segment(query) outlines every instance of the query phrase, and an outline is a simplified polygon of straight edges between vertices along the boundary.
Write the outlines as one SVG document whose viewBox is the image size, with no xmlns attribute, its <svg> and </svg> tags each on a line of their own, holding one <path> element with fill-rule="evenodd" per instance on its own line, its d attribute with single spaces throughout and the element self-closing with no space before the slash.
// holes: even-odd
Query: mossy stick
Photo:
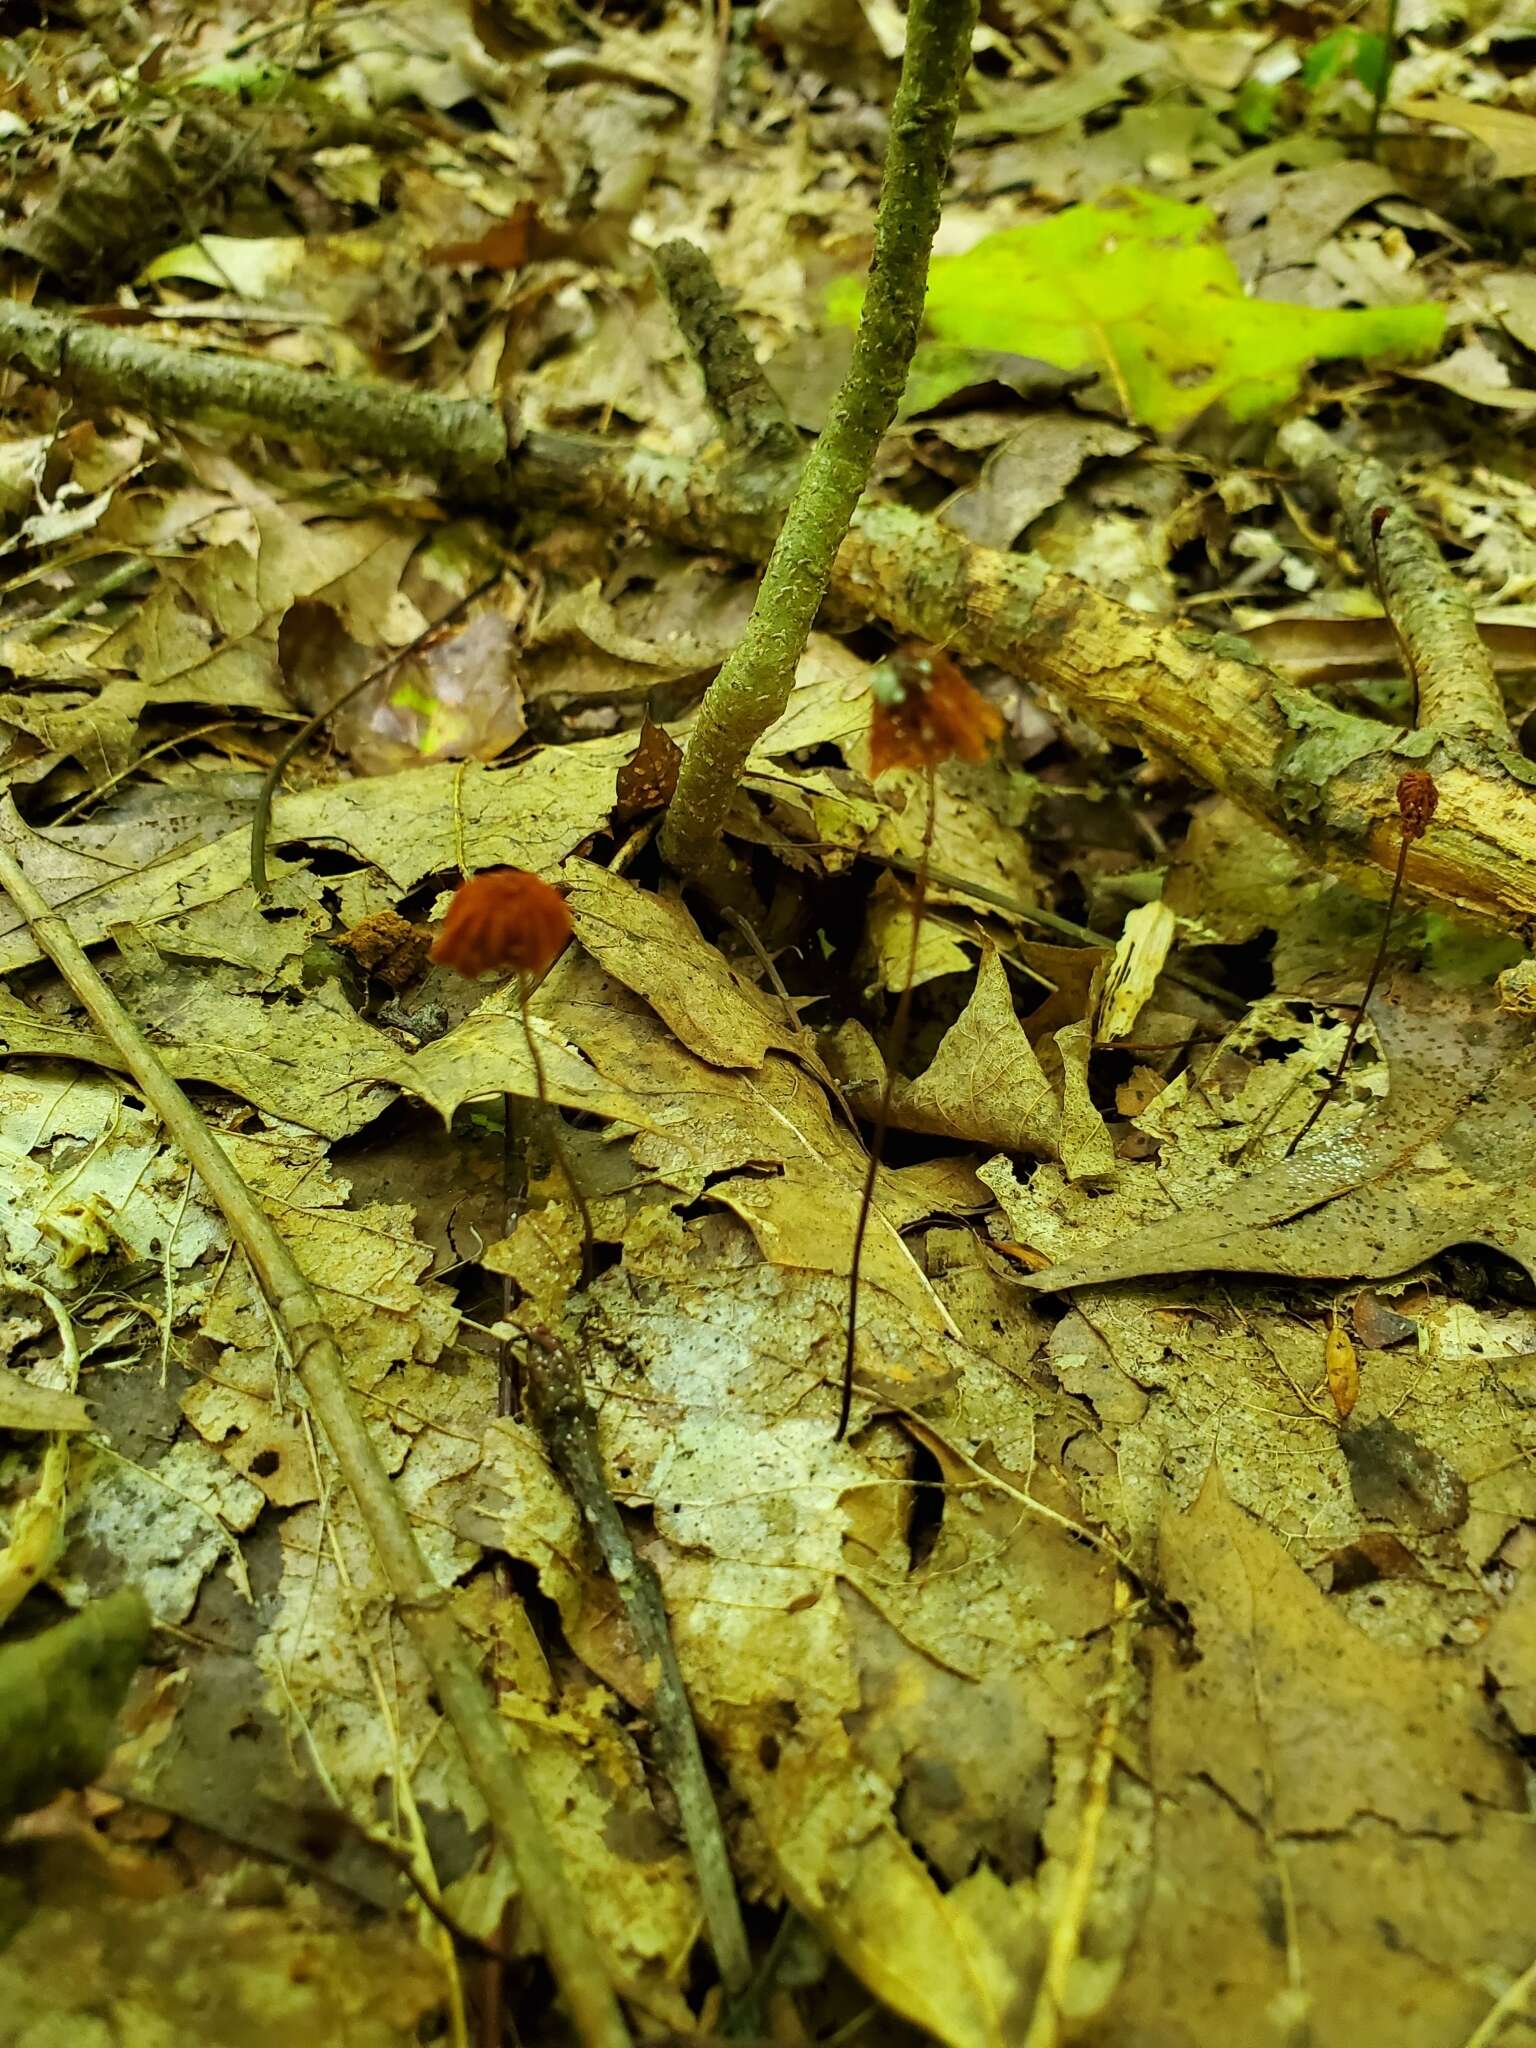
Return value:
<svg viewBox="0 0 1536 2048">
<path fill-rule="evenodd" d="M 738 454 L 780 465 L 794 462 L 801 452 L 800 438 L 768 380 L 704 251 L 685 238 L 672 238 L 655 249 L 653 261 L 658 283 L 703 379 L 706 399 L 725 439 Z"/>
<path fill-rule="evenodd" d="M 1237 641 L 1139 615 L 1035 557 L 986 549 L 909 506 L 865 501 L 834 564 L 832 590 L 865 615 L 1046 688 L 1104 733 L 1176 762 L 1186 774 L 1240 805 L 1309 860 L 1384 894 L 1397 860 L 1395 785 L 1400 770 L 1389 729 L 1361 717 L 1351 721 L 1360 748 L 1345 766 L 1319 783 L 1305 815 L 1298 817 L 1286 766 L 1314 700 Z M 779 471 L 708 466 L 602 437 L 530 432 L 518 441 L 494 405 L 291 369 L 228 353 L 197 353 L 0 299 L 0 362 L 104 402 L 133 402 L 167 421 L 250 423 L 269 432 L 294 431 L 397 467 L 421 466 L 463 504 L 547 504 L 701 549 L 763 560 L 780 517 Z M 1454 759 L 1437 765 L 1442 810 L 1406 889 L 1450 913 L 1506 928 L 1536 919 L 1536 806 L 1479 732 L 1454 732 Z"/>
<path fill-rule="evenodd" d="M 1506 748 L 1512 744 L 1502 693 L 1467 590 L 1444 559 L 1438 542 L 1406 501 L 1392 470 L 1372 458 L 1348 458 L 1323 465 L 1321 474 L 1343 511 L 1353 550 L 1372 572 L 1383 608 L 1403 651 L 1416 694 L 1415 725 L 1441 732 L 1471 732 Z"/>
<path fill-rule="evenodd" d="M 662 852 L 672 867 L 720 890 L 728 885 L 720 833 L 752 746 L 782 713 L 810 630 L 881 439 L 899 404 L 919 328 L 961 89 L 968 67 L 977 0 L 911 0 L 901 78 L 893 106 L 870 275 L 850 369 L 832 405 L 826 426 L 811 450 L 765 569 L 749 622 L 706 695 L 686 745 L 677 788 L 662 829 Z"/>
</svg>

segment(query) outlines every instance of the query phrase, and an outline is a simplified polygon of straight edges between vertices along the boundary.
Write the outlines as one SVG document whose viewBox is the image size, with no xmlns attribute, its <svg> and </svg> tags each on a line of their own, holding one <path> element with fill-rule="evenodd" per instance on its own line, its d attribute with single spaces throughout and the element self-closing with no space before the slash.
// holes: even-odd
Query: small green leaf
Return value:
<svg viewBox="0 0 1536 2048">
<path fill-rule="evenodd" d="M 1257 140 L 1267 139 L 1273 128 L 1282 91 L 1282 85 L 1251 78 L 1245 81 L 1239 90 L 1233 109 L 1233 115 L 1238 127 L 1244 135 Z"/>
<path fill-rule="evenodd" d="M 213 63 L 196 72 L 184 76 L 176 82 L 182 89 L 192 87 L 221 92 L 253 102 L 272 99 L 291 89 L 295 82 L 295 74 L 287 67 L 267 60 L 246 59 Z"/>
<path fill-rule="evenodd" d="M 1381 89 L 1390 73 L 1392 56 L 1388 40 L 1383 34 L 1361 32 L 1359 37 L 1352 65 L 1353 76 L 1373 96 Z"/>
<path fill-rule="evenodd" d="M 1071 207 L 1049 219 L 992 235 L 962 254 L 933 261 L 926 308 L 927 338 L 916 353 L 904 413 L 982 378 L 1002 353 L 1039 358 L 1063 369 L 1094 369 L 1106 377 L 1129 417 L 1157 429 L 1170 430 L 1218 402 L 1238 421 L 1262 415 L 1294 397 L 1307 366 L 1323 358 L 1420 358 L 1435 351 L 1444 330 L 1444 308 L 1432 303 L 1364 309 L 1323 309 L 1248 298 L 1207 210 L 1126 188 L 1099 205 Z M 844 279 L 830 289 L 826 305 L 833 320 L 856 319 L 863 285 Z"/>
<path fill-rule="evenodd" d="M 1360 44 L 1365 39 L 1359 29 L 1344 26 L 1320 38 L 1310 49 L 1303 60 L 1301 74 L 1303 84 L 1310 90 L 1315 90 L 1351 68 L 1355 64 Z"/>
</svg>

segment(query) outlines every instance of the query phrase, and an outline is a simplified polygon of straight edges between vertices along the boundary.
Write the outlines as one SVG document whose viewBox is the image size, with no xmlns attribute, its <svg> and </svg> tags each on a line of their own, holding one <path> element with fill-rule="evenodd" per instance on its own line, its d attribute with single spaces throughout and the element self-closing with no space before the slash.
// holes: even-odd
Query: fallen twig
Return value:
<svg viewBox="0 0 1536 2048">
<path fill-rule="evenodd" d="M 725 1840 L 656 1573 L 637 1553 L 604 1477 L 594 1415 L 577 1367 L 552 1335 L 537 1330 L 525 1352 L 525 1383 L 532 1412 L 554 1461 L 596 1541 L 653 1683 L 651 1706 L 661 1766 L 677 1800 L 679 1817 L 698 1880 L 700 1901 L 723 1984 L 733 2000 L 746 1992 L 752 1976 L 750 1951 Z"/>
<path fill-rule="evenodd" d="M 1509 747 L 1510 729 L 1490 653 L 1479 634 L 1471 600 L 1444 560 L 1437 543 L 1404 500 L 1390 471 L 1379 462 L 1362 458 L 1325 462 L 1318 473 L 1339 501 L 1357 557 L 1374 566 L 1384 610 L 1402 646 L 1417 693 L 1416 724 L 1445 732 L 1470 731 Z"/>
<path fill-rule="evenodd" d="M 801 440 L 762 369 L 703 250 L 683 238 L 674 238 L 657 247 L 653 265 L 671 312 L 699 368 L 710 409 L 728 442 L 739 454 L 782 465 L 794 462 L 803 452 Z"/>
<path fill-rule="evenodd" d="M 1403 886 L 1422 901 L 1508 928 L 1536 921 L 1536 802 L 1516 760 L 1472 731 L 1417 735 L 1406 765 L 1390 728 L 1334 710 L 1271 671 L 1242 641 L 1151 620 L 1033 558 L 975 546 L 931 517 L 895 504 L 861 506 L 833 568 L 832 590 L 902 633 L 948 647 L 962 660 L 990 663 L 1049 691 L 1103 732 L 1172 761 L 1211 789 L 1228 796 L 1310 858 L 1377 894 L 1386 894 L 1399 852 L 1395 790 L 1404 765 L 1427 766 L 1441 795 L 1436 822 L 1417 847 Z M 595 437 L 530 434 L 519 443 L 497 406 L 301 372 L 230 354 L 198 354 L 146 341 L 133 334 L 0 301 L 0 360 L 110 402 L 137 403 L 170 420 L 244 422 L 428 471 L 462 499 L 501 506 L 539 501 L 650 529 L 683 544 L 761 560 L 782 516 L 782 477 L 759 468 L 727 473 Z"/>
</svg>

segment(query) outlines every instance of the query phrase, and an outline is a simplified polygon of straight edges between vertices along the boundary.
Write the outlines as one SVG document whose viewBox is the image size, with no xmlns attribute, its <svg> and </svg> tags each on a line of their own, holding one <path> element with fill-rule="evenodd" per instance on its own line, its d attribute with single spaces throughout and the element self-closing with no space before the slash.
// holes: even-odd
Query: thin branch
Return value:
<svg viewBox="0 0 1536 2048">
<path fill-rule="evenodd" d="M 465 495 L 495 495 L 516 442 L 508 421 L 497 407 L 371 381 L 325 377 L 228 352 L 202 352 L 146 342 L 129 331 L 82 319 L 70 320 L 10 302 L 0 303 L 0 355 L 11 367 L 114 404 L 140 405 L 163 417 L 214 428 L 235 421 L 313 437 L 325 446 L 366 455 L 397 470 L 419 467 Z"/>
<path fill-rule="evenodd" d="M 1383 608 L 1401 642 L 1417 691 L 1416 725 L 1443 732 L 1464 731 L 1480 735 L 1508 748 L 1512 742 L 1503 699 L 1488 648 L 1480 637 L 1470 596 L 1446 563 L 1435 540 L 1406 502 L 1390 469 L 1373 459 L 1346 459 L 1325 463 L 1319 473 L 1336 496 L 1347 523 L 1352 547 L 1360 561 L 1374 566 Z"/>
<path fill-rule="evenodd" d="M 662 852 L 673 868 L 701 879 L 722 877 L 721 830 L 752 746 L 785 709 L 796 669 L 881 438 L 895 415 L 915 348 L 961 89 L 969 64 L 977 0 L 912 0 L 876 221 L 872 267 L 850 368 L 806 463 L 768 561 L 748 625 L 707 692 L 685 747 L 677 788 L 663 825 Z"/>
<path fill-rule="evenodd" d="M 1493 2048 L 1510 2020 L 1525 2015 L 1533 1992 L 1536 1988 L 1536 1961 L 1533 1961 L 1505 1990 L 1463 2044 L 1463 2048 Z"/>
<path fill-rule="evenodd" d="M 936 826 L 937 786 L 935 765 L 929 760 L 925 772 L 925 820 L 910 910 L 910 935 L 904 976 L 885 1050 L 885 1076 L 874 1115 L 851 1255 L 849 1290 L 839 1412 L 833 1441 L 841 1443 L 847 1435 L 853 1396 L 863 1247 L 874 1203 L 875 1189 L 882 1161 L 899 1066 L 905 1050 L 912 1006 L 920 937 L 925 915 L 929 878 L 928 863 Z"/>
<path fill-rule="evenodd" d="M 962 661 L 992 664 L 1051 694 L 1107 735 L 1176 762 L 1186 774 L 1231 799 L 1308 857 L 1374 894 L 1386 895 L 1399 851 L 1395 791 L 1403 762 L 1380 723 L 1336 712 L 1281 678 L 1240 641 L 1146 618 L 1033 557 L 990 550 L 900 504 L 863 504 L 833 567 L 833 593 L 899 634 L 946 646 Z M 422 467 L 465 501 L 498 507 L 544 503 L 620 525 L 644 524 L 659 538 L 752 561 L 765 557 L 782 513 L 782 479 L 761 466 L 726 472 L 596 437 L 530 433 L 514 446 L 505 419 L 489 404 L 336 379 L 223 353 L 196 354 L 0 300 L 0 361 L 109 401 L 133 401 L 161 416 L 309 433 L 328 446 Z M 1536 919 L 1536 810 L 1527 787 L 1475 732 L 1445 738 L 1432 758 L 1442 806 L 1406 887 L 1422 901 L 1508 929 Z M 1335 741 L 1333 772 L 1292 773 L 1292 756 L 1321 722 Z"/>
<path fill-rule="evenodd" d="M 531 1410 L 552 1456 L 599 1547 L 653 1683 L 651 1707 L 661 1765 L 674 1794 L 699 1885 L 700 1900 L 723 1984 L 732 1998 L 745 1994 L 752 1976 L 750 1952 L 726 1844 L 656 1573 L 637 1553 L 603 1475 L 595 1417 L 576 1366 L 552 1335 L 534 1331 L 525 1358 L 525 1381 Z"/>
<path fill-rule="evenodd" d="M 6 846 L 0 843 L 0 884 L 213 1197 L 244 1251 L 289 1349 L 293 1365 L 368 1532 L 396 1606 L 417 1645 L 512 1868 L 583 2048 L 628 2048 L 630 2036 L 601 1957 L 529 1791 L 520 1763 L 480 1678 L 469 1644 L 451 1612 L 448 1590 L 433 1576 L 417 1543 L 412 1524 L 378 1457 L 347 1376 L 345 1359 L 323 1316 L 315 1290 L 215 1136 L 81 949 L 63 916 L 49 907 Z"/>
<path fill-rule="evenodd" d="M 726 441 L 740 454 L 783 465 L 796 461 L 803 451 L 801 440 L 762 369 L 704 251 L 686 239 L 674 238 L 658 246 L 653 259 L 658 282 L 686 343 L 700 370 L 708 403 Z"/>
<path fill-rule="evenodd" d="M 1075 1848 L 1051 1925 L 1046 1961 L 1023 2048 L 1055 2048 L 1060 2039 L 1071 1971 L 1081 1951 L 1104 1821 L 1107 1814 L 1122 1709 L 1130 1675 L 1129 1595 L 1125 1578 L 1117 1574 L 1114 1585 L 1114 1618 L 1110 1631 L 1111 1664 L 1098 1726 L 1085 1775 Z"/>
</svg>

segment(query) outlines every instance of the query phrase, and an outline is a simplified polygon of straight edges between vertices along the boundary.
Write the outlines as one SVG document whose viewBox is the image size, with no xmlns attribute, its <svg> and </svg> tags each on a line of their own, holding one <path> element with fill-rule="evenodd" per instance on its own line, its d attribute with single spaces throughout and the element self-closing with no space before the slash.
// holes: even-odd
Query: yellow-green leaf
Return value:
<svg viewBox="0 0 1536 2048">
<path fill-rule="evenodd" d="M 1070 207 L 1052 218 L 993 234 L 962 253 L 933 261 L 926 307 L 927 337 L 914 356 L 907 411 L 989 376 L 999 352 L 1042 359 L 1062 369 L 1100 371 L 1131 418 L 1155 429 L 1169 430 L 1219 402 L 1236 420 L 1260 415 L 1294 396 L 1307 365 L 1322 358 L 1422 358 L 1436 349 L 1444 331 L 1445 309 L 1432 303 L 1360 309 L 1316 308 L 1249 298 L 1206 210 L 1126 188 L 1099 205 Z M 834 321 L 857 319 L 863 283 L 845 278 L 830 289 L 827 308 Z"/>
</svg>

